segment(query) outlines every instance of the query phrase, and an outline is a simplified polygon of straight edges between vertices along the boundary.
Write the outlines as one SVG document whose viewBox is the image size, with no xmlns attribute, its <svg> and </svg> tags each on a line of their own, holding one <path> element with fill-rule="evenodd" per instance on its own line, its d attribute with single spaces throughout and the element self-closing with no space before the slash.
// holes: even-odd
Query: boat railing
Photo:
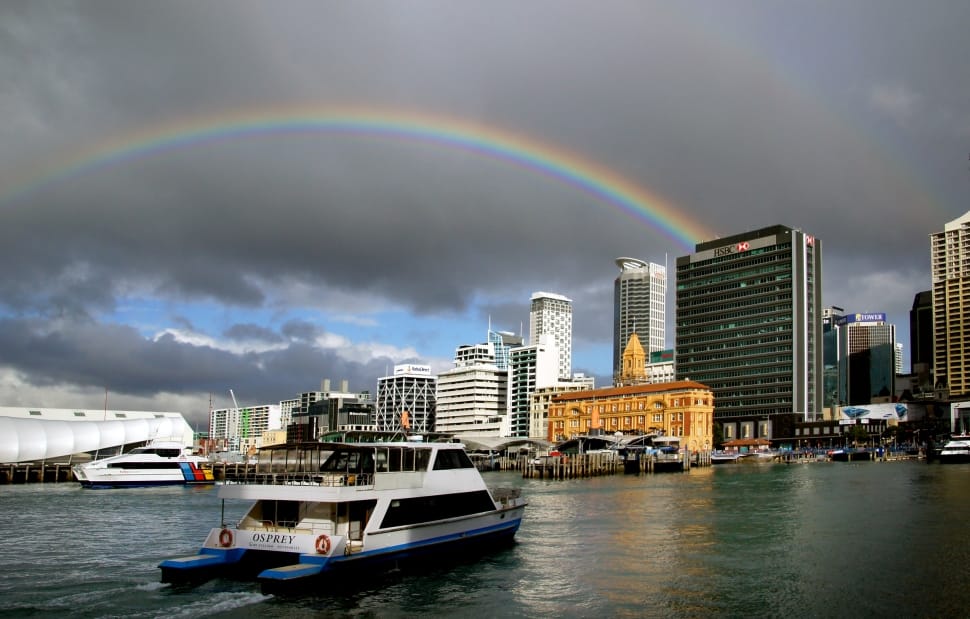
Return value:
<svg viewBox="0 0 970 619">
<path fill-rule="evenodd" d="M 248 473 L 237 478 L 224 480 L 228 484 L 306 486 L 335 487 L 344 487 L 348 486 L 361 487 L 374 487 L 374 475 L 370 473 L 323 473 L 316 471 L 306 472 Z"/>
<path fill-rule="evenodd" d="M 494 488 L 490 489 L 493 500 L 499 503 L 504 507 L 508 507 L 521 497 L 521 489 L 517 488 L 510 488 L 504 487 L 502 488 Z"/>
</svg>

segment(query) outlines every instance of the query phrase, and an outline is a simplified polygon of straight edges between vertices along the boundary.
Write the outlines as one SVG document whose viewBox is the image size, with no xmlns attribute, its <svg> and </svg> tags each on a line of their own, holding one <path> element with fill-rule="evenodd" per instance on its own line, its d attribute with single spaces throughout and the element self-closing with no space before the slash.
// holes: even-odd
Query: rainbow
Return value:
<svg viewBox="0 0 970 619">
<path fill-rule="evenodd" d="M 13 188 L 0 194 L 0 205 L 16 201 L 47 186 L 128 161 L 202 143 L 285 133 L 310 133 L 366 135 L 416 141 L 464 151 L 511 164 L 573 187 L 647 224 L 689 251 L 693 251 L 696 242 L 716 236 L 681 209 L 608 168 L 565 149 L 492 126 L 466 120 L 392 109 L 353 107 L 276 108 L 258 111 L 244 110 L 179 121 L 126 134 L 47 165 Z"/>
</svg>

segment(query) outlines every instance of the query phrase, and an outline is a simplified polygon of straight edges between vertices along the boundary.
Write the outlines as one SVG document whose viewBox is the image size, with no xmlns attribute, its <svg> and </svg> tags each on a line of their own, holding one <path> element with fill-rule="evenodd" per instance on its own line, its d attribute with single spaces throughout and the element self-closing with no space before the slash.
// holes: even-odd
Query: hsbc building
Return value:
<svg viewBox="0 0 970 619">
<path fill-rule="evenodd" d="M 676 259 L 676 379 L 700 382 L 712 388 L 715 398 L 715 422 L 721 424 L 725 439 L 764 438 L 783 443 L 795 420 L 813 420 L 822 412 L 822 356 L 821 241 L 801 231 L 778 225 L 697 244 L 695 253 Z"/>
</svg>

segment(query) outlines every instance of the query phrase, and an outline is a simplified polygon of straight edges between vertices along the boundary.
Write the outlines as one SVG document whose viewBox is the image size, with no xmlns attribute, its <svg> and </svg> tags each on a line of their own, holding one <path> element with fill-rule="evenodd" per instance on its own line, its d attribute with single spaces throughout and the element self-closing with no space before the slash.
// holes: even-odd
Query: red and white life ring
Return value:
<svg viewBox="0 0 970 619">
<path fill-rule="evenodd" d="M 225 528 L 220 531 L 219 537 L 219 542 L 220 546 L 225 547 L 230 547 L 233 542 L 233 535 L 230 529 Z"/>
<path fill-rule="evenodd" d="M 329 537 L 325 534 L 320 534 L 317 538 L 315 542 L 315 547 L 316 551 L 320 554 L 329 554 L 331 547 L 331 541 Z"/>
</svg>

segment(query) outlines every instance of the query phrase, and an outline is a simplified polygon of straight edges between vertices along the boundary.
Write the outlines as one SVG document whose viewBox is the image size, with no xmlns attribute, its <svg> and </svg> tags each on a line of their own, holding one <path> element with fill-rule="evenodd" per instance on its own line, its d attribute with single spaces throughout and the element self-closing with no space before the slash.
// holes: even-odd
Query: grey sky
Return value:
<svg viewBox="0 0 970 619">
<path fill-rule="evenodd" d="M 886 311 L 908 347 L 907 313 L 916 292 L 930 288 L 928 235 L 970 208 L 970 80 L 966 80 L 970 3 L 846 2 L 281 2 L 6 2 L 0 8 L 0 404 L 99 407 L 108 388 L 115 407 L 174 409 L 200 419 L 213 392 L 224 402 L 229 387 L 252 403 L 278 401 L 332 378 L 366 390 L 396 361 L 447 362 L 455 345 L 483 341 L 486 321 L 514 331 L 527 319 L 531 291 L 556 291 L 574 299 L 576 369 L 605 377 L 610 365 L 613 259 L 621 254 L 658 262 L 688 253 L 655 228 L 563 183 L 516 165 L 439 145 L 375 136 L 290 132 L 199 142 L 110 163 L 16 193 L 51 170 L 112 144 L 131 143 L 142 131 L 277 109 L 368 106 L 473 122 L 579 155 L 662 197 L 697 224 L 722 236 L 776 223 L 802 229 L 824 240 L 824 303 L 855 311 Z"/>
</svg>

